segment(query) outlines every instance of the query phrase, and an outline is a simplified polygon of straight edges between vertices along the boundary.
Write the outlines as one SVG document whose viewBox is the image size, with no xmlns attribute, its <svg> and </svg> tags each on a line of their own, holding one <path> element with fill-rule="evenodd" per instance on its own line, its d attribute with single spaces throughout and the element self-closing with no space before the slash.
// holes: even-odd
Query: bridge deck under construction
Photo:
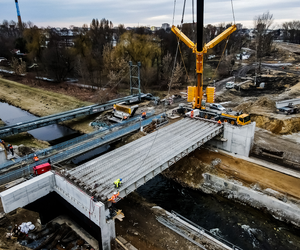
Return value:
<svg viewBox="0 0 300 250">
<path fill-rule="evenodd" d="M 139 139 L 99 157 L 65 173 L 65 176 L 87 193 L 105 202 L 116 190 L 113 183 L 116 179 L 121 178 L 123 183 L 119 189 L 120 193 L 120 197 L 124 197 L 173 164 L 218 134 L 223 131 L 223 126 L 214 121 L 186 118 L 167 126 Z"/>
</svg>

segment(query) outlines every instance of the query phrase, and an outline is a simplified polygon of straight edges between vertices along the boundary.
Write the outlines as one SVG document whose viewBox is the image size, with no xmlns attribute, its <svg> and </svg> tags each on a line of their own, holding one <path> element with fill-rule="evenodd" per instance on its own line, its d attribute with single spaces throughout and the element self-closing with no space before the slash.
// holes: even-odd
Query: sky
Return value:
<svg viewBox="0 0 300 250">
<path fill-rule="evenodd" d="M 30 21 L 39 27 L 45 27 L 49 26 L 56 27 L 69 27 L 72 25 L 81 27 L 84 24 L 90 24 L 92 19 L 96 18 L 100 19 L 105 18 L 112 22 L 115 27 L 123 23 L 125 27 L 152 26 L 161 27 L 162 23 L 176 24 L 180 24 L 181 20 L 184 0 L 82 0 L 19 0 L 19 4 L 22 20 L 24 22 Z M 274 16 L 274 28 L 279 27 L 283 22 L 295 20 L 300 20 L 300 0 L 233 0 L 234 11 L 236 23 L 240 23 L 249 28 L 253 27 L 253 18 L 268 11 Z M 233 22 L 233 17 L 231 5 L 231 0 L 204 0 L 204 7 L 205 10 L 204 19 L 205 24 L 213 24 Z M 17 21 L 17 14 L 14 0 L 0 0 L 0 23 L 4 20 L 12 20 Z M 192 22 L 192 0 L 187 0 L 185 13 L 184 22 Z M 174 4 L 175 6 L 175 14 L 173 19 Z M 197 1 L 195 0 L 195 6 Z"/>
</svg>

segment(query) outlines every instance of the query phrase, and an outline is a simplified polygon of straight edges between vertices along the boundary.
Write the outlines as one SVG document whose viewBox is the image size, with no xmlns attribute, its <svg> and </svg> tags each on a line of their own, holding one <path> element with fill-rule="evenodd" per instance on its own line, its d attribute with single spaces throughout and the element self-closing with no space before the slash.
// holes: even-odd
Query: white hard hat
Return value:
<svg viewBox="0 0 300 250">
<path fill-rule="evenodd" d="M 112 193 L 115 195 L 118 193 L 116 192 Z"/>
</svg>

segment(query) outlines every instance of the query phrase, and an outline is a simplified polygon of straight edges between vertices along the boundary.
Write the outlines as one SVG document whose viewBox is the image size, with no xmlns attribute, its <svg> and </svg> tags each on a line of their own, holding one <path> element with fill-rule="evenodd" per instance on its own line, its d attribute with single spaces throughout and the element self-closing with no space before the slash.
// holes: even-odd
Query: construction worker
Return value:
<svg viewBox="0 0 300 250">
<path fill-rule="evenodd" d="M 114 113 L 116 109 L 116 105 L 114 103 L 113 107 L 113 111 Z"/>
<path fill-rule="evenodd" d="M 145 119 L 146 117 L 146 112 L 144 111 L 142 111 L 142 119 Z"/>
<path fill-rule="evenodd" d="M 113 203 L 116 203 L 116 200 L 120 193 L 118 192 L 114 192 L 114 193 L 110 199 L 107 200 L 110 201 Z"/>
<path fill-rule="evenodd" d="M 194 110 L 191 110 L 191 114 L 190 115 L 192 119 L 194 116 Z"/>
<path fill-rule="evenodd" d="M 218 119 L 218 124 L 222 125 L 221 124 L 223 123 L 219 120 Z"/>
<path fill-rule="evenodd" d="M 2 143 L 5 149 L 7 149 L 5 144 L 4 140 L 0 139 L 0 143 Z"/>
<path fill-rule="evenodd" d="M 39 159 L 35 153 L 33 158 L 35 162 L 39 161 Z"/>
<path fill-rule="evenodd" d="M 8 149 L 11 153 L 13 157 L 14 155 L 14 150 L 12 145 L 10 144 L 8 144 Z"/>
<path fill-rule="evenodd" d="M 121 187 L 122 182 L 121 184 L 122 179 L 121 178 L 114 181 L 115 188 L 119 188 L 120 185 Z"/>
</svg>

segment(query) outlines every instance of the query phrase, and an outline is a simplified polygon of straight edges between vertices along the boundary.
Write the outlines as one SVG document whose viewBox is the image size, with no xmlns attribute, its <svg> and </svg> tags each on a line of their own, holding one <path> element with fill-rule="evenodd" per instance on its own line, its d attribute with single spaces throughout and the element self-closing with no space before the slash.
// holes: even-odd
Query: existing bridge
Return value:
<svg viewBox="0 0 300 250">
<path fill-rule="evenodd" d="M 202 119 L 194 119 L 186 118 L 163 128 L 126 145 L 88 162 L 65 173 L 66 177 L 90 195 L 95 197 L 103 202 L 110 198 L 115 190 L 113 183 L 117 178 L 122 178 L 123 184 L 119 189 L 121 197 L 124 197 L 173 164 L 196 149 L 206 142 L 222 132 L 224 126 L 214 121 Z"/>
<path fill-rule="evenodd" d="M 24 122 L 20 122 L 16 124 L 0 128 L 0 138 L 3 138 L 7 136 L 14 135 L 19 133 L 46 126 L 59 123 L 68 120 L 72 119 L 86 115 L 89 115 L 105 111 L 106 110 L 112 109 L 114 104 L 121 102 L 128 102 L 130 103 L 139 101 L 140 95 L 131 95 L 121 98 L 115 99 L 103 104 L 97 104 L 84 107 L 64 112 L 48 116 L 43 117 L 33 120 Z"/>
</svg>

